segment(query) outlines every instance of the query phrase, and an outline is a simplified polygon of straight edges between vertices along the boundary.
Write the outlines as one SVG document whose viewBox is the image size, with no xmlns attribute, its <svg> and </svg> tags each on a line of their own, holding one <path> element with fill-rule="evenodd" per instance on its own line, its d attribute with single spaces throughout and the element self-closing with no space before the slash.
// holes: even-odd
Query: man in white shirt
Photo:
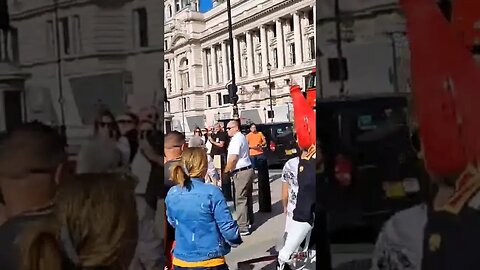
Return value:
<svg viewBox="0 0 480 270">
<path fill-rule="evenodd" d="M 249 144 L 244 135 L 240 131 L 238 121 L 230 121 L 227 125 L 227 132 L 231 140 L 228 148 L 227 161 L 225 168 L 225 173 L 230 174 L 231 180 L 235 188 L 235 214 L 240 230 L 240 235 L 245 236 L 250 234 L 249 226 L 250 222 L 249 217 L 249 210 L 252 209 L 252 203 L 251 198 L 253 187 L 253 177 L 254 173 L 250 159 L 249 152 Z"/>
</svg>

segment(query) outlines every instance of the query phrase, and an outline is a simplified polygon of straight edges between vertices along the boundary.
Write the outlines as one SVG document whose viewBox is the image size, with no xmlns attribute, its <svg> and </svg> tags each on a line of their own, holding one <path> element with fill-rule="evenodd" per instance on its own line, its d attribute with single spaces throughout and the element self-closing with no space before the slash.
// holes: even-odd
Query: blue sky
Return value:
<svg viewBox="0 0 480 270">
<path fill-rule="evenodd" d="M 205 12 L 209 11 L 212 7 L 213 1 L 211 0 L 200 0 L 199 5 L 200 12 Z"/>
</svg>

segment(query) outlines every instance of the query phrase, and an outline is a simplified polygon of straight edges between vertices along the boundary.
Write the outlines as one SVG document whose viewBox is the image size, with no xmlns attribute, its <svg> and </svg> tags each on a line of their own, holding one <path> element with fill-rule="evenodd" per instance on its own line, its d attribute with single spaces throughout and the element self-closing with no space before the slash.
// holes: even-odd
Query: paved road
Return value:
<svg viewBox="0 0 480 270">
<path fill-rule="evenodd" d="M 285 218 L 281 204 L 281 170 L 275 169 L 270 171 L 272 206 L 272 213 L 258 213 L 258 201 L 254 199 L 255 220 L 256 224 L 253 232 L 250 236 L 244 237 L 244 243 L 237 248 L 233 249 L 231 253 L 227 256 L 227 261 L 229 268 L 233 270 L 237 269 L 238 262 L 269 255 L 277 253 L 275 247 L 283 234 L 285 221 Z M 353 260 L 365 259 L 369 259 L 373 248 L 371 244 L 343 244 L 339 245 L 332 245 L 332 263 L 334 268 L 342 265 Z M 276 269 L 274 263 L 268 263 L 262 264 L 256 264 L 254 269 L 272 270 Z M 256 183 L 254 186 L 254 198 L 259 195 Z"/>
<path fill-rule="evenodd" d="M 285 217 L 281 203 L 281 170 L 275 169 L 271 169 L 270 172 L 271 189 L 272 205 L 272 213 L 258 213 L 258 190 L 257 185 L 255 182 L 253 196 L 254 200 L 255 222 L 252 234 L 243 238 L 244 242 L 241 246 L 232 250 L 232 251 L 227 257 L 227 262 L 230 269 L 235 270 L 238 262 L 267 255 L 276 254 L 275 246 L 283 234 L 285 221 Z M 270 265 L 269 267 L 262 267 L 262 269 L 272 269 Z"/>
</svg>

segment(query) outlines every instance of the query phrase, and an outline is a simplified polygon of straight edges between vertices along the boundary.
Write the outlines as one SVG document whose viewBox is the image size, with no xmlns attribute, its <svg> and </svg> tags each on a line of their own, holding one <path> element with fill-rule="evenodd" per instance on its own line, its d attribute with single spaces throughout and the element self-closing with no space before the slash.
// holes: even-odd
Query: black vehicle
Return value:
<svg viewBox="0 0 480 270">
<path fill-rule="evenodd" d="M 365 239 L 358 239 L 359 242 L 373 242 L 382 225 L 391 215 L 400 210 L 413 206 L 425 199 L 424 191 L 426 187 L 424 172 L 417 157 L 417 153 L 412 145 L 411 136 L 408 123 L 408 103 L 407 96 L 393 96 L 337 99 L 333 100 L 321 100 L 317 105 L 317 116 L 319 120 L 317 126 L 319 140 L 325 162 L 325 170 L 328 181 L 327 204 L 331 218 L 330 223 L 332 242 L 351 242 L 352 238 L 360 235 Z M 351 183 L 345 186 L 339 183 L 335 170 L 338 164 L 339 157 L 349 162 L 351 170 Z M 359 228 L 365 229 L 358 233 Z"/>
<path fill-rule="evenodd" d="M 267 142 L 267 146 L 264 150 L 269 166 L 277 166 L 283 164 L 288 160 L 298 155 L 299 151 L 294 134 L 294 128 L 292 123 L 288 122 L 281 122 L 277 123 L 260 123 L 256 124 L 257 130 L 263 133 Z M 246 136 L 250 131 L 250 124 L 241 124 L 241 132 Z M 231 119 L 221 120 L 225 127 Z"/>
</svg>

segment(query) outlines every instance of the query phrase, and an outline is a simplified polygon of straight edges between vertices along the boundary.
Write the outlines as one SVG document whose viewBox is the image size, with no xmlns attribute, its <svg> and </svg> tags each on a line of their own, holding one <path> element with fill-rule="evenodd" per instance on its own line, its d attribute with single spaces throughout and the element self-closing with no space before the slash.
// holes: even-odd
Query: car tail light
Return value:
<svg viewBox="0 0 480 270">
<path fill-rule="evenodd" d="M 271 141 L 270 143 L 270 147 L 269 145 L 271 152 L 272 150 L 272 152 L 276 150 L 276 146 L 275 142 Z"/>
</svg>

